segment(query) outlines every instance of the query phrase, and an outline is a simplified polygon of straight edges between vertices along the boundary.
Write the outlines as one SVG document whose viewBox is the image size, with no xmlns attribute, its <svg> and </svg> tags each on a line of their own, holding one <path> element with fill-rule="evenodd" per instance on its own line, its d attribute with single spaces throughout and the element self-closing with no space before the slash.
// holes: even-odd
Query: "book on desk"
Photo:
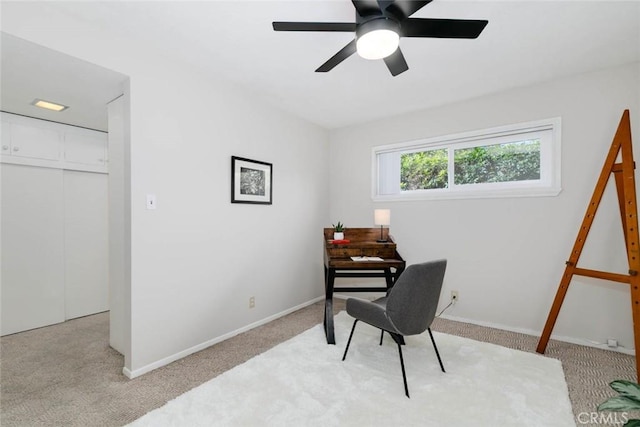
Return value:
<svg viewBox="0 0 640 427">
<path fill-rule="evenodd" d="M 351 257 L 350 257 L 352 261 L 360 262 L 371 261 L 384 261 L 384 259 L 379 257 L 363 256 L 353 256 Z"/>
</svg>

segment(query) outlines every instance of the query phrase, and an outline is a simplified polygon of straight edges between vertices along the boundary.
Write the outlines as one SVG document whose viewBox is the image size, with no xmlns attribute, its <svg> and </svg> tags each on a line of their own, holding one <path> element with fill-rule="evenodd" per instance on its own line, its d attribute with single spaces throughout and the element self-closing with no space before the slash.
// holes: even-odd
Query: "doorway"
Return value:
<svg viewBox="0 0 640 427">
<path fill-rule="evenodd" d="M 2 280 L 1 285 L 3 335 L 66 321 L 72 318 L 106 310 L 110 310 L 110 344 L 127 358 L 129 349 L 124 345 L 130 326 L 125 315 L 129 289 L 126 256 L 130 240 L 125 233 L 127 218 L 125 198 L 126 177 L 124 159 L 128 146 L 129 77 L 125 75 L 5 33 L 0 32 L 1 54 L 2 156 L 0 164 L 2 171 Z M 69 107 L 61 112 L 42 109 L 33 105 L 36 98 L 56 102 Z M 14 141 L 45 147 L 45 158 L 30 154 Z M 102 157 L 95 154 L 100 134 L 105 138 Z M 90 221 L 97 221 L 104 230 L 97 232 Z M 20 249 L 20 262 L 8 255 L 17 253 L 16 248 Z M 18 322 L 6 316 L 24 316 Z M 94 289 L 83 286 L 95 280 Z M 103 251 L 92 250 L 98 245 L 105 246 Z M 95 302 L 106 297 L 106 304 Z M 3 325 L 13 325 L 6 332 Z M 4 116 L 11 118 L 6 126 Z M 77 161 L 84 156 L 90 161 Z M 69 294 L 78 296 L 70 299 Z"/>
</svg>

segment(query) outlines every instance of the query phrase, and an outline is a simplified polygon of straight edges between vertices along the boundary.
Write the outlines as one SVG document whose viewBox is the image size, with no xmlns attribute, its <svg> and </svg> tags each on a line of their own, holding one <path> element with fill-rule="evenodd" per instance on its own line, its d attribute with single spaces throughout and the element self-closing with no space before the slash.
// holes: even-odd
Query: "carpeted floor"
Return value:
<svg viewBox="0 0 640 427">
<path fill-rule="evenodd" d="M 122 375 L 123 357 L 108 346 L 108 312 L 44 328 L 4 337 L 0 341 L 0 425 L 5 426 L 120 426 L 130 422 L 194 387 L 294 336 L 322 321 L 323 303 L 317 303 L 265 325 L 242 334 L 130 381 Z M 554 341 L 550 341 L 545 355 L 561 360 L 564 370 L 574 414 L 593 412 L 598 404 L 615 393 L 607 386 L 614 379 L 635 380 L 635 358 L 624 354 Z M 538 338 L 530 336 L 436 318 L 432 330 L 492 343 L 534 353 Z M 343 307 L 343 300 L 335 299 L 336 312 Z"/>
</svg>

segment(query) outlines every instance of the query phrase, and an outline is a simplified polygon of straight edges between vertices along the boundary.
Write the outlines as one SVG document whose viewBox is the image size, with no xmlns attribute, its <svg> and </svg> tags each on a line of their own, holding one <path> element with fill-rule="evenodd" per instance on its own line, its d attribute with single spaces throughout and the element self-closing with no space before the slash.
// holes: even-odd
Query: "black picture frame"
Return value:
<svg viewBox="0 0 640 427">
<path fill-rule="evenodd" d="M 272 164 L 265 162 L 250 159 L 236 156 L 231 156 L 231 203 L 259 204 L 272 205 L 273 183 Z"/>
</svg>

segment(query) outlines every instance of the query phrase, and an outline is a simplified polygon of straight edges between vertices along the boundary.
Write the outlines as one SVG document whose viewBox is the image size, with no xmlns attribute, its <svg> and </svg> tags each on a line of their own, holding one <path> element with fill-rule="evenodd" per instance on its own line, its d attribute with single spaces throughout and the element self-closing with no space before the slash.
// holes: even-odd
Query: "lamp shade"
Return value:
<svg viewBox="0 0 640 427">
<path fill-rule="evenodd" d="M 388 209 L 375 209 L 374 212 L 374 224 L 382 226 L 383 225 L 390 225 L 390 210 Z"/>
</svg>

